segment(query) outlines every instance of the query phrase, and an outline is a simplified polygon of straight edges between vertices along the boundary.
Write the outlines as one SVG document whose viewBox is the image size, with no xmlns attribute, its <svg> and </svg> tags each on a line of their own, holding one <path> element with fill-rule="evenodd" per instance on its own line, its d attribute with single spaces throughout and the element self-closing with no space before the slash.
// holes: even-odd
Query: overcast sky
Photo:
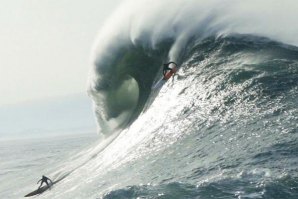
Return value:
<svg viewBox="0 0 298 199">
<path fill-rule="evenodd" d="M 98 32 L 104 21 L 119 4 L 122 0 L 90 0 L 86 1 L 80 0 L 7 0 L 1 1 L 0 12 L 0 89 L 0 106 L 39 99 L 53 98 L 59 96 L 64 96 L 72 94 L 85 92 L 89 67 L 89 57 L 93 43 Z"/>
</svg>

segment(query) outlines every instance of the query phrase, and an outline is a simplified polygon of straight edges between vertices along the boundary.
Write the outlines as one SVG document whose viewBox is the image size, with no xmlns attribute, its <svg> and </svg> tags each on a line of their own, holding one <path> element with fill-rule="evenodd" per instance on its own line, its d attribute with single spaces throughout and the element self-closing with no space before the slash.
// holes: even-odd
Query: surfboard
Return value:
<svg viewBox="0 0 298 199">
<path fill-rule="evenodd" d="M 165 72 L 167 73 L 163 76 L 165 77 L 163 77 L 152 86 L 152 89 L 156 89 L 159 88 L 169 79 L 177 72 L 177 65 L 176 67 L 173 63 L 172 70 Z"/>
<path fill-rule="evenodd" d="M 46 185 L 45 185 L 38 189 L 32 192 L 31 192 L 24 196 L 24 197 L 28 197 L 40 194 L 44 192 L 49 189 L 52 189 L 50 188 L 54 186 L 53 185 L 61 181 L 66 178 L 69 174 L 73 172 L 74 170 L 71 172 L 66 174 L 55 181 L 54 181 L 51 183 L 49 183 L 50 186 L 49 187 Z"/>
<path fill-rule="evenodd" d="M 31 192 L 24 196 L 24 197 L 28 197 L 40 194 L 52 187 L 53 185 L 52 184 L 49 186 L 45 185 L 38 189 L 32 192 Z"/>
</svg>

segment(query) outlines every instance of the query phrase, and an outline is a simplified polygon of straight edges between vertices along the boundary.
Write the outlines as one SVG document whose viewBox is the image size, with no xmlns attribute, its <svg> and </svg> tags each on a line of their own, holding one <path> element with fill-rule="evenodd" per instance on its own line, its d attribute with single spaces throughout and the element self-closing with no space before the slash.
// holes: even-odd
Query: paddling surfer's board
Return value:
<svg viewBox="0 0 298 199">
<path fill-rule="evenodd" d="M 177 72 L 177 68 L 173 63 L 174 67 L 173 65 L 172 70 L 167 71 L 165 75 L 163 76 L 165 77 L 163 77 L 152 86 L 153 89 L 159 88 L 160 87 L 169 79 Z"/>
</svg>

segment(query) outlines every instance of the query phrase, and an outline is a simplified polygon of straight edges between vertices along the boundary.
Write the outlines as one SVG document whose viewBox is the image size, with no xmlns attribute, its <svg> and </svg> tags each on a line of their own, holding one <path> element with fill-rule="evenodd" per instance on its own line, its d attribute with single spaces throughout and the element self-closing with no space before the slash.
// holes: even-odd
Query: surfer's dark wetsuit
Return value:
<svg viewBox="0 0 298 199">
<path fill-rule="evenodd" d="M 167 72 L 168 71 L 172 71 L 173 69 L 168 66 L 173 63 L 174 64 L 177 66 L 178 65 L 174 62 L 168 62 L 170 63 L 163 64 L 163 76 L 164 74 L 164 77 Z"/>
<path fill-rule="evenodd" d="M 49 180 L 51 184 L 53 184 L 52 180 L 47 177 L 43 175 L 42 178 L 43 179 L 41 179 L 36 183 L 38 184 L 41 180 L 41 183 L 38 189 L 41 187 L 44 182 L 46 183 L 49 188 L 50 186 L 48 182 Z"/>
</svg>

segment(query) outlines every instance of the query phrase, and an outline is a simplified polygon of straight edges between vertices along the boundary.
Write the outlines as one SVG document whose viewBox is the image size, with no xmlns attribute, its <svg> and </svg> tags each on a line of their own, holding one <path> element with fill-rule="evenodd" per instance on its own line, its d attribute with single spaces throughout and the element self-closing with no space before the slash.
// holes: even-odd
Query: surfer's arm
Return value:
<svg viewBox="0 0 298 199">
<path fill-rule="evenodd" d="M 42 179 L 41 179 L 36 183 L 38 184 Z"/>
</svg>

